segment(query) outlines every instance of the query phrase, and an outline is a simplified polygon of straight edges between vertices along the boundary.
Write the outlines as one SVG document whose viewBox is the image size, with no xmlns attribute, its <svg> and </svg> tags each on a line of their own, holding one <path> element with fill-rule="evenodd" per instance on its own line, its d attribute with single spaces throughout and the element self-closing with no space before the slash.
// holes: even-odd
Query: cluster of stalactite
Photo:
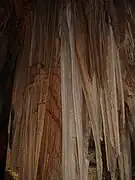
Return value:
<svg viewBox="0 0 135 180">
<path fill-rule="evenodd" d="M 135 106 L 134 93 L 135 84 L 134 81 L 135 76 L 134 64 L 134 31 L 135 17 L 133 1 L 97 0 L 62 1 L 58 0 L 38 0 L 31 3 L 23 1 L 14 1 L 14 5 L 8 16 L 2 17 L 1 26 L 8 36 L 1 36 L 0 52 L 1 57 L 0 64 L 0 81 L 2 89 L 1 95 L 6 92 L 4 97 L 8 98 L 8 104 L 4 104 L 0 103 L 0 113 L 5 111 L 1 107 L 5 107 L 9 115 L 9 109 L 11 105 L 11 92 L 12 94 L 12 111 L 9 126 L 9 130 L 10 136 L 8 150 L 7 163 L 13 171 L 17 173 L 20 179 L 25 180 L 40 179 L 53 180 L 71 180 L 75 179 L 80 180 L 87 180 L 90 176 L 99 180 L 103 179 L 104 173 L 111 179 L 129 180 L 132 178 L 131 155 L 131 150 L 130 143 L 132 139 L 134 145 L 135 115 L 134 110 Z M 2 119 L 7 123 L 9 117 L 1 116 L 0 124 L 3 129 Z M 12 30 L 9 34 L 9 23 L 13 26 Z M 3 76 L 8 77 L 2 83 Z M 90 145 L 91 141 L 94 141 L 94 145 Z"/>
<path fill-rule="evenodd" d="M 62 89 L 62 139 L 63 137 L 62 145 L 63 159 L 62 163 L 63 167 L 63 179 L 88 179 L 88 166 L 89 160 L 87 157 L 88 149 L 87 142 L 90 135 L 88 125 L 90 123 L 95 143 L 96 161 L 98 179 L 102 179 L 105 166 L 110 173 L 110 179 L 132 179 L 131 154 L 130 142 L 132 138 L 134 142 L 134 93 L 134 60 L 134 10 L 132 4 L 127 1 L 123 2 L 109 1 L 91 0 L 89 1 L 82 1 L 69 3 L 61 13 L 60 18 L 61 60 L 61 72 L 62 79 L 61 83 Z M 103 155 L 102 146 L 103 143 L 105 147 L 105 154 Z M 106 156 L 105 163 L 103 163 L 103 157 Z M 129 111 L 126 110 L 128 105 Z M 87 118 L 83 116 L 86 114 Z"/>
<path fill-rule="evenodd" d="M 97 0 L 91 0 L 89 1 L 81 1 L 69 4 L 67 6 L 63 11 L 60 19 L 61 25 L 60 33 L 61 41 L 61 52 L 62 90 L 62 126 L 63 134 L 62 132 L 63 141 L 62 141 L 64 157 L 62 162 L 63 166 L 63 173 L 64 179 L 88 179 L 88 169 L 87 169 L 89 160 L 87 156 L 88 148 L 86 141 L 90 135 L 88 128 L 83 129 L 83 123 L 87 120 L 90 124 L 94 138 L 96 157 L 97 175 L 96 179 L 102 179 L 105 166 L 110 174 L 110 179 L 132 179 L 131 152 L 130 143 L 132 138 L 134 142 L 134 129 L 135 125 L 134 118 L 134 90 L 135 86 L 134 81 L 134 35 L 133 31 L 134 21 L 134 13 L 132 5 L 128 2 L 103 1 Z M 103 155 L 102 144 L 104 144 L 105 152 Z M 88 119 L 83 115 L 88 113 Z M 104 156 L 106 156 L 105 163 L 103 162 Z M 84 108 L 86 103 L 86 111 Z M 68 145 L 70 147 L 67 152 Z M 127 111 L 127 106 L 130 110 Z"/>
</svg>

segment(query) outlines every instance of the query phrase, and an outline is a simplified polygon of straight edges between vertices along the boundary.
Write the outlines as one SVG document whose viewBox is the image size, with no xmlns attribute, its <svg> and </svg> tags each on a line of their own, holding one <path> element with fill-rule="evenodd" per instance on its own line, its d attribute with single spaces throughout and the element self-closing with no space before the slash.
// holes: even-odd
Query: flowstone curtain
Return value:
<svg viewBox="0 0 135 180">
<path fill-rule="evenodd" d="M 13 170 L 17 172 L 22 180 L 44 179 L 51 180 L 61 180 L 87 180 L 92 167 L 89 166 L 90 160 L 88 147 L 91 130 L 94 141 L 96 158 L 96 175 L 92 178 L 100 180 L 104 178 L 104 172 L 109 173 L 109 177 L 113 180 L 131 180 L 132 173 L 131 160 L 131 149 L 130 145 L 131 137 L 134 143 L 135 115 L 134 110 L 135 106 L 134 95 L 134 32 L 135 16 L 131 2 L 123 1 L 118 2 L 114 1 L 93 0 L 67 1 L 61 2 L 48 0 L 45 4 L 44 1 L 38 1 L 34 10 L 25 17 L 24 26 L 25 31 L 24 46 L 17 65 L 16 75 L 14 87 L 13 102 L 13 106 L 15 114 L 13 129 L 13 140 L 11 150 L 11 166 Z M 104 143 L 105 153 L 101 150 Z M 106 160 L 103 161 L 104 155 Z"/>
<path fill-rule="evenodd" d="M 18 61 L 14 86 L 13 100 L 14 118 L 12 130 L 12 142 L 10 162 L 11 169 L 18 174 L 19 179 L 26 180 L 56 179 L 60 180 L 61 176 L 61 112 L 60 79 L 59 39 L 57 37 L 56 25 L 58 6 L 56 3 L 54 6 L 50 0 L 48 4 L 44 4 L 41 0 L 37 5 L 34 13 L 30 13 L 25 17 L 24 26 L 25 32 L 24 47 Z M 50 8 L 50 12 L 46 11 Z"/>
</svg>

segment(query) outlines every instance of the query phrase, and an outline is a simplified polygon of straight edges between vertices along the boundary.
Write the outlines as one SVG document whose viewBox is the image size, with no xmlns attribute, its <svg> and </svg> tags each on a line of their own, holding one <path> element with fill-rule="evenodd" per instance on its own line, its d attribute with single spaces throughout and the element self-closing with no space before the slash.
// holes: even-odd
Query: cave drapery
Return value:
<svg viewBox="0 0 135 180">
<path fill-rule="evenodd" d="M 134 28 L 135 24 L 135 9 L 134 2 L 130 0 L 87 0 L 71 1 L 67 0 L 63 1 L 59 0 L 38 0 L 32 1 L 24 0 L 0 1 L 0 113 L 0 144 L 1 148 L 0 171 L 1 179 L 4 178 L 4 164 L 7 159 L 6 170 L 11 170 L 17 174 L 19 179 L 26 180 L 41 179 L 52 180 L 87 180 L 91 178 L 100 180 L 109 174 L 108 179 L 132 180 L 132 173 L 131 140 L 134 147 L 135 127 L 135 115 L 134 110 L 135 106 L 134 93 L 135 58 L 134 54 L 135 42 Z M 93 149 L 90 145 L 91 141 L 94 142 Z M 97 159 L 93 160 L 93 156 Z"/>
</svg>

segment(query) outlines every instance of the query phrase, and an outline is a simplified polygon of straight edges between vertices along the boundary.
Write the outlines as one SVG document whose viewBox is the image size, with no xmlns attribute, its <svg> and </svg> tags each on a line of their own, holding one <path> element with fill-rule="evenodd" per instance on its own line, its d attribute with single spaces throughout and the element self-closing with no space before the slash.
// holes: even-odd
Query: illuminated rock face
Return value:
<svg viewBox="0 0 135 180">
<path fill-rule="evenodd" d="M 36 14 L 34 18 L 28 14 L 25 18 L 24 25 L 24 45 L 22 49 L 22 53 L 18 62 L 16 70 L 16 75 L 14 84 L 13 93 L 12 104 L 14 104 L 15 117 L 13 125 L 13 137 L 11 154 L 10 161 L 10 166 L 13 171 L 17 173 L 21 179 L 31 180 L 32 179 L 37 179 L 41 180 L 48 179 L 60 180 L 61 174 L 61 128 L 61 98 L 60 75 L 60 67 L 59 46 L 55 32 L 51 32 L 55 37 L 52 37 L 49 31 L 45 25 L 47 22 L 41 17 L 45 15 L 39 13 L 40 19 Z M 51 47 L 53 43 L 54 47 Z M 39 23 L 41 23 L 39 27 Z"/>
</svg>

